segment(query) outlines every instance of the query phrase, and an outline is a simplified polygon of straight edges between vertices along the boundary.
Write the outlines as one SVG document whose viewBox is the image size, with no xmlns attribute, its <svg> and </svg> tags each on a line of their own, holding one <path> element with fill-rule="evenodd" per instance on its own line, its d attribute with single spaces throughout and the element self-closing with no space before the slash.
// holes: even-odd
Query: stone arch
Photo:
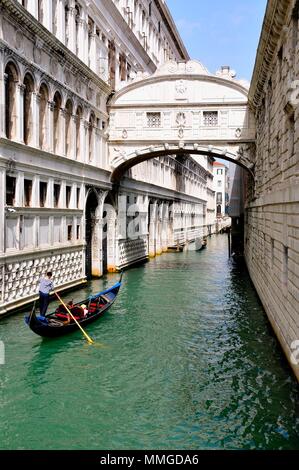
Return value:
<svg viewBox="0 0 299 470">
<path fill-rule="evenodd" d="M 69 157 L 72 155 L 72 149 L 73 151 L 72 144 L 72 130 L 73 132 L 72 125 L 73 105 L 72 101 L 71 99 L 67 99 L 65 107 L 65 136 L 66 152 L 66 156 Z"/>
<path fill-rule="evenodd" d="M 60 117 L 61 113 L 62 99 L 61 95 L 59 91 L 56 91 L 53 98 L 54 107 L 53 112 L 53 129 L 54 149 L 54 153 L 59 153 L 60 149 L 61 137 L 61 121 Z"/>
<path fill-rule="evenodd" d="M 197 155 L 210 156 L 216 158 L 220 158 L 229 162 L 232 162 L 240 166 L 248 171 L 250 175 L 254 178 L 253 168 L 254 164 L 252 160 L 252 150 L 249 144 L 247 145 L 248 149 L 244 152 L 242 147 L 237 146 L 235 153 L 222 148 L 214 147 L 210 145 L 206 146 L 195 143 L 187 144 L 183 142 L 180 142 L 176 144 L 165 144 L 143 148 L 127 154 L 126 152 L 119 149 L 115 149 L 115 155 L 111 162 L 111 165 L 113 169 L 111 179 L 113 183 L 118 183 L 126 171 L 138 164 L 156 157 L 171 155 L 180 155 L 185 156 L 189 154 L 192 155 Z"/>
<path fill-rule="evenodd" d="M 7 138 L 10 139 L 15 138 L 17 133 L 17 112 L 16 93 L 16 89 L 20 74 L 18 69 L 16 65 L 13 61 L 8 61 L 6 65 L 4 74 L 5 80 L 5 133 Z"/>
<path fill-rule="evenodd" d="M 49 95 L 49 91 L 48 87 L 46 83 L 42 82 L 39 89 L 40 102 L 39 103 L 39 144 L 40 148 L 45 149 L 47 148 L 48 142 L 47 134 L 48 132 L 48 109 Z"/>
<path fill-rule="evenodd" d="M 23 124 L 24 128 L 23 132 L 24 138 L 24 143 L 27 145 L 32 143 L 33 133 L 33 122 L 32 95 L 34 91 L 35 87 L 34 78 L 30 72 L 26 72 L 24 78 L 23 82 L 24 86 L 23 111 Z"/>
</svg>

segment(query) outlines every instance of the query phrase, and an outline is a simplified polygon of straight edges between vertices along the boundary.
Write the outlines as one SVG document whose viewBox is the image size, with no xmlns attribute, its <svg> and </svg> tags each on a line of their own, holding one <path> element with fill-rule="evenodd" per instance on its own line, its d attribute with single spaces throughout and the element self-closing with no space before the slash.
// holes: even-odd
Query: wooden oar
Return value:
<svg viewBox="0 0 299 470">
<path fill-rule="evenodd" d="M 88 335 L 81 326 L 75 318 L 67 306 L 62 300 L 56 291 L 54 291 L 55 294 L 59 300 L 65 308 L 69 314 L 75 322 L 82 332 L 87 340 L 90 344 L 93 344 L 94 342 Z"/>
</svg>

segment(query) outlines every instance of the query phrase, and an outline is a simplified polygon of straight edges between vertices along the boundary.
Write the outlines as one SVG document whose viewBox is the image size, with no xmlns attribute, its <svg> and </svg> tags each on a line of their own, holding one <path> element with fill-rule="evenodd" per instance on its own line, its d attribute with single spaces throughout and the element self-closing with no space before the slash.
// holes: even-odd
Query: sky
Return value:
<svg viewBox="0 0 299 470">
<path fill-rule="evenodd" d="M 267 0 L 165 0 L 174 19 L 181 36 L 191 58 L 200 60 L 213 75 L 223 65 L 228 65 L 237 72 L 236 79 L 243 79 L 250 81 L 252 75 L 256 53 L 266 6 Z"/>
</svg>

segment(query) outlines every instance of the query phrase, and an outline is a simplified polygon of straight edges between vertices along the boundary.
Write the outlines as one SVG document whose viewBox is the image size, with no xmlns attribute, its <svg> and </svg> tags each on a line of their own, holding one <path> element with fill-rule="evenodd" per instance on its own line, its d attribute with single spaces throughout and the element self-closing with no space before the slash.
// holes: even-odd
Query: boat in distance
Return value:
<svg viewBox="0 0 299 470">
<path fill-rule="evenodd" d="M 78 326 L 68 313 L 64 305 L 60 304 L 55 311 L 43 317 L 35 314 L 35 304 L 30 314 L 25 316 L 25 322 L 33 332 L 43 337 L 48 337 L 52 338 L 64 335 L 74 331 L 78 330 Z M 68 308 L 77 321 L 83 328 L 90 323 L 95 321 L 102 316 L 112 306 L 115 301 L 121 285 L 122 273 L 120 279 L 115 285 L 84 300 L 73 304 L 67 304 Z"/>
</svg>

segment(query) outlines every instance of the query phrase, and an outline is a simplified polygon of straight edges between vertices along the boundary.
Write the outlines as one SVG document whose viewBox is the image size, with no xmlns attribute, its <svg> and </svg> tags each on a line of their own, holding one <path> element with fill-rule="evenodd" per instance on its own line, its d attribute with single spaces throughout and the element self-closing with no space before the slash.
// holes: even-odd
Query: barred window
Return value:
<svg viewBox="0 0 299 470">
<path fill-rule="evenodd" d="M 203 114 L 203 118 L 204 126 L 208 126 L 210 127 L 214 126 L 218 126 L 218 111 L 204 111 Z"/>
<path fill-rule="evenodd" d="M 147 126 L 150 127 L 154 127 L 156 128 L 161 126 L 161 113 L 157 112 L 150 112 L 148 113 L 147 114 Z"/>
</svg>

